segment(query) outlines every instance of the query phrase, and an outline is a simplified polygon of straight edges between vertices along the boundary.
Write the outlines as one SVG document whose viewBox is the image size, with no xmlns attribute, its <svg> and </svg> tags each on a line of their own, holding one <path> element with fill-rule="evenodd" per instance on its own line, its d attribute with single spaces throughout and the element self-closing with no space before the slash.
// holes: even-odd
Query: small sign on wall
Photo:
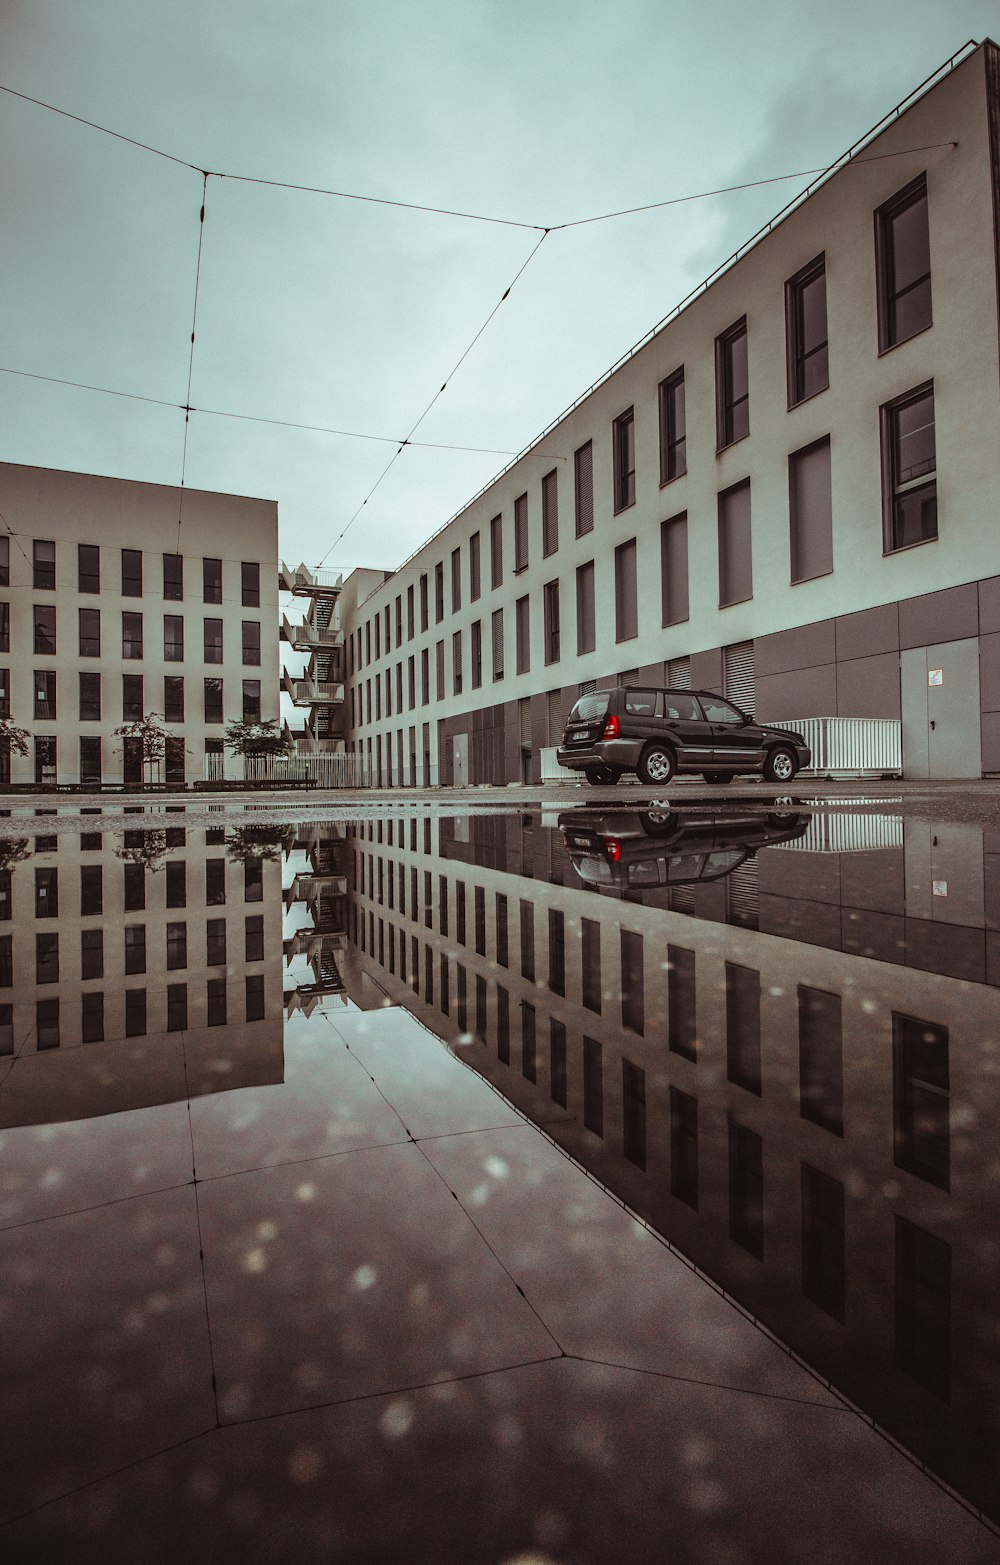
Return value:
<svg viewBox="0 0 1000 1565">
<path fill-rule="evenodd" d="M 932 880 L 932 896 L 943 897 L 948 897 L 948 885 L 946 880 Z"/>
<path fill-rule="evenodd" d="M 928 687 L 943 686 L 943 668 L 932 668 L 928 670 Z"/>
</svg>

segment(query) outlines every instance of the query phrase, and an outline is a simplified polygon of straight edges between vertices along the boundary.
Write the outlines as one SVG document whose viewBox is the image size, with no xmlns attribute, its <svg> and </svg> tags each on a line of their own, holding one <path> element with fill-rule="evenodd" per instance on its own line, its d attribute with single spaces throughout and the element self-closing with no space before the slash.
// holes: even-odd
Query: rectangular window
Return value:
<svg viewBox="0 0 1000 1565">
<path fill-rule="evenodd" d="M 684 370 L 683 366 L 659 384 L 660 466 L 660 485 L 670 482 L 686 473 L 686 415 Z"/>
<path fill-rule="evenodd" d="M 622 1061 L 623 1079 L 623 1153 L 626 1159 L 642 1170 L 646 1170 L 646 1108 L 645 1071 L 624 1057 Z"/>
<path fill-rule="evenodd" d="M 264 975 L 246 975 L 245 980 L 245 993 L 246 1021 L 263 1020 L 266 1014 L 265 1003 L 265 984 Z"/>
<path fill-rule="evenodd" d="M 223 620 L 215 618 L 205 618 L 204 623 L 204 663 L 217 664 L 223 662 Z"/>
<path fill-rule="evenodd" d="M 788 406 L 793 407 L 827 388 L 829 384 L 825 258 L 822 254 L 798 272 L 785 286 L 787 382 Z"/>
<path fill-rule="evenodd" d="M 746 317 L 744 317 L 716 339 L 716 377 L 717 449 L 721 451 L 749 434 L 748 363 Z"/>
<path fill-rule="evenodd" d="M 245 918 L 245 961 L 260 961 L 264 959 L 264 922 L 263 915 L 252 915 Z"/>
<path fill-rule="evenodd" d="M 593 451 L 592 442 L 588 441 L 574 452 L 574 492 L 575 534 L 578 538 L 592 531 L 594 523 L 593 486 Z"/>
<path fill-rule="evenodd" d="M 128 660 L 140 660 L 143 656 L 143 616 L 141 612 L 122 612 L 122 658 Z"/>
<path fill-rule="evenodd" d="M 174 1032 L 186 1030 L 187 1026 L 187 983 L 178 983 L 167 985 L 167 1032 Z"/>
<path fill-rule="evenodd" d="M 601 1041 L 583 1036 L 583 1054 L 584 1126 L 598 1136 L 603 1136 L 603 1069 L 602 1048 Z"/>
<path fill-rule="evenodd" d="M 403 636 L 403 623 L 402 594 L 397 594 L 395 601 L 395 636 L 397 651 L 402 644 Z"/>
<path fill-rule="evenodd" d="M 594 562 L 590 561 L 577 568 L 576 577 L 577 653 L 582 654 L 595 650 L 596 644 L 595 583 L 595 571 Z"/>
<path fill-rule="evenodd" d="M 894 1161 L 896 1166 L 944 1190 L 950 1190 L 950 1124 L 949 1037 L 947 1028 L 903 1014 L 893 1013 L 893 1063 Z"/>
<path fill-rule="evenodd" d="M 875 213 L 876 257 L 878 280 L 879 348 L 883 352 L 921 332 L 932 324 L 931 283 L 926 176 L 921 174 Z"/>
<path fill-rule="evenodd" d="M 55 542 L 48 540 L 33 540 L 33 587 L 39 590 L 54 590 L 56 585 L 55 550 Z"/>
<path fill-rule="evenodd" d="M 514 570 L 516 574 L 526 569 L 529 563 L 528 498 L 527 493 L 516 498 L 514 505 Z"/>
<path fill-rule="evenodd" d="M 145 886 L 145 867 L 143 863 L 126 862 L 123 866 L 124 904 L 125 911 L 133 911 L 144 910 L 146 905 Z"/>
<path fill-rule="evenodd" d="M 424 648 L 421 652 L 421 705 L 427 705 L 430 699 L 429 658 L 429 648 Z"/>
<path fill-rule="evenodd" d="M 756 1095 L 761 1096 L 760 997 L 760 975 L 758 971 L 727 961 L 725 965 L 726 1001 L 727 1074 L 729 1081 Z"/>
<path fill-rule="evenodd" d="M 521 969 L 521 976 L 534 984 L 535 978 L 534 903 L 521 899 L 519 903 Z"/>
<path fill-rule="evenodd" d="M 566 985 L 565 916 L 561 910 L 550 908 L 548 912 L 548 985 L 551 993 L 565 997 Z"/>
<path fill-rule="evenodd" d="M 78 589 L 80 593 L 96 594 L 101 591 L 100 570 L 100 550 L 98 546 L 81 544 L 78 547 Z"/>
<path fill-rule="evenodd" d="M 897 1366 L 943 1400 L 949 1398 L 951 1374 L 951 1245 L 898 1215 L 895 1219 L 895 1361 Z"/>
<path fill-rule="evenodd" d="M 182 677 L 176 676 L 165 676 L 164 681 L 164 721 L 184 723 L 184 681 Z"/>
<path fill-rule="evenodd" d="M 122 596 L 143 596 L 142 551 L 128 548 L 123 548 L 121 552 L 121 586 Z"/>
<path fill-rule="evenodd" d="M 34 651 L 36 655 L 54 654 L 56 650 L 56 606 L 35 604 L 33 608 L 34 640 Z M 9 605 L 3 604 L 0 631 L 2 638 L 2 651 L 9 651 Z"/>
<path fill-rule="evenodd" d="M 225 905 L 226 899 L 226 860 L 221 858 L 213 858 L 205 860 L 206 889 L 206 906 L 218 906 Z"/>
<path fill-rule="evenodd" d="M 4 535 L 0 540 L 0 587 L 6 587 L 10 585 L 10 538 Z"/>
<path fill-rule="evenodd" d="M 80 871 L 80 888 L 81 916 L 100 915 L 103 911 L 103 873 L 101 865 L 83 865 Z"/>
<path fill-rule="evenodd" d="M 208 1026 L 225 1026 L 227 1021 L 227 978 L 208 978 L 206 987 L 207 1003 L 207 1014 L 206 1018 Z"/>
<path fill-rule="evenodd" d="M 435 564 L 434 572 L 435 592 L 435 623 L 440 623 L 443 619 L 445 610 L 444 599 L 444 564 L 440 561 Z"/>
<path fill-rule="evenodd" d="M 615 595 L 616 641 L 620 642 L 635 638 L 638 634 L 637 611 L 637 580 L 636 543 L 634 539 L 615 548 Z"/>
<path fill-rule="evenodd" d="M 79 717 L 81 721 L 101 721 L 101 674 L 96 672 L 82 672 L 79 676 Z"/>
<path fill-rule="evenodd" d="M 34 741 L 35 783 L 55 783 L 57 779 L 57 741 L 55 736 L 44 736 L 36 735 Z M 57 839 L 52 839 L 54 844 Z"/>
<path fill-rule="evenodd" d="M 84 979 L 104 977 L 104 932 L 102 928 L 95 929 L 86 929 L 81 932 L 81 975 Z"/>
<path fill-rule="evenodd" d="M 242 621 L 242 661 L 245 666 L 261 666 L 261 626 L 259 621 Z"/>
<path fill-rule="evenodd" d="M 58 917 L 59 908 L 58 889 L 58 869 L 49 867 L 35 869 L 35 918 Z"/>
<path fill-rule="evenodd" d="M 804 1295 L 833 1318 L 843 1323 L 845 1319 L 845 1189 L 843 1184 L 829 1175 L 802 1163 L 801 1169 L 802 1247 L 802 1290 Z"/>
<path fill-rule="evenodd" d="M 436 642 L 435 651 L 435 677 L 436 699 L 441 702 L 445 696 L 445 651 L 444 640 Z"/>
<path fill-rule="evenodd" d="M 566 1028 L 564 1024 L 555 1018 L 550 1018 L 550 1098 L 565 1108 L 567 1104 L 567 1055 Z"/>
<path fill-rule="evenodd" d="M 80 782 L 86 784 L 100 784 L 102 780 L 102 742 L 100 736 L 80 736 Z"/>
<path fill-rule="evenodd" d="M 599 1015 L 602 1010 L 601 945 L 601 925 L 596 921 L 582 917 L 581 924 L 582 993 L 582 1003 L 584 1007 Z"/>
<path fill-rule="evenodd" d="M 244 885 L 244 901 L 254 903 L 263 901 L 263 862 L 259 859 L 250 859 L 245 861 L 243 877 Z"/>
<path fill-rule="evenodd" d="M 261 680 L 242 680 L 242 713 L 244 722 L 261 722 Z"/>
<path fill-rule="evenodd" d="M 414 585 L 410 584 L 407 589 L 407 595 L 406 599 L 407 607 L 407 640 L 413 640 L 415 633 L 415 596 Z M 360 650 L 359 652 L 359 662 L 360 660 Z"/>
<path fill-rule="evenodd" d="M 124 936 L 125 940 L 125 970 L 126 974 L 146 973 L 146 934 L 145 925 L 125 926 Z"/>
<path fill-rule="evenodd" d="M 933 384 L 929 383 L 884 406 L 881 410 L 883 508 L 885 551 L 890 552 L 934 539 L 938 536 L 936 485 L 936 451 Z"/>
<path fill-rule="evenodd" d="M 426 573 L 420 576 L 419 581 L 420 611 L 420 632 L 426 632 L 429 626 L 429 598 L 428 579 Z M 370 648 L 369 650 L 369 662 L 370 660 Z"/>
<path fill-rule="evenodd" d="M 839 995 L 800 985 L 798 991 L 799 1069 L 800 1115 L 837 1136 L 843 1136 L 843 1072 L 842 1003 Z"/>
<path fill-rule="evenodd" d="M 482 621 L 475 621 L 471 627 L 471 683 L 473 689 L 481 688 L 482 682 Z"/>
<path fill-rule="evenodd" d="M 41 718 L 56 719 L 56 672 L 35 669 L 33 676 L 34 706 L 34 716 L 36 720 Z"/>
<path fill-rule="evenodd" d="M 413 656 L 410 656 L 407 661 L 407 682 L 408 704 L 409 710 L 414 710 L 416 702 L 415 677 L 415 660 Z"/>
<path fill-rule="evenodd" d="M 492 643 L 492 674 L 494 682 L 504 678 L 504 643 L 503 610 L 499 609 L 493 612 L 491 621 Z"/>
<path fill-rule="evenodd" d="M 141 721 L 144 715 L 144 677 L 140 675 L 123 675 L 122 688 L 122 715 L 125 722 Z"/>
<path fill-rule="evenodd" d="M 168 861 L 166 867 L 166 906 L 169 908 L 186 907 L 186 863 L 182 861 Z"/>
<path fill-rule="evenodd" d="M 502 516 L 498 515 L 491 519 L 490 526 L 491 572 L 491 588 L 496 589 L 502 585 L 503 579 L 503 553 Z"/>
<path fill-rule="evenodd" d="M 203 600 L 207 603 L 222 603 L 222 560 L 215 558 L 203 558 Z"/>
<path fill-rule="evenodd" d="M 546 584 L 543 591 L 544 625 L 544 658 L 546 665 L 558 662 L 560 658 L 560 618 L 559 585 L 558 580 Z"/>
<path fill-rule="evenodd" d="M 184 621 L 181 615 L 164 615 L 164 661 L 183 661 L 184 655 Z"/>
<path fill-rule="evenodd" d="M 661 523 L 661 580 L 662 624 L 666 626 L 686 621 L 689 617 L 688 542 L 687 514 L 683 513 Z"/>
<path fill-rule="evenodd" d="M 94 609 L 79 609 L 79 656 L 84 657 L 101 657 L 100 610 Z"/>
<path fill-rule="evenodd" d="M 549 556 L 558 550 L 559 543 L 558 532 L 558 479 L 557 470 L 552 470 L 542 478 L 542 556 Z"/>
<path fill-rule="evenodd" d="M 241 562 L 241 601 L 243 606 L 254 607 L 260 607 L 260 566 L 258 562 Z"/>
<path fill-rule="evenodd" d="M 668 1025 L 669 1049 L 694 1062 L 697 1058 L 696 963 L 695 951 L 668 944 Z"/>
<path fill-rule="evenodd" d="M 179 554 L 171 554 L 163 553 L 163 596 L 166 601 L 183 601 L 183 557 Z"/>
<path fill-rule="evenodd" d="M 532 1082 L 537 1082 L 537 1056 L 536 1013 L 534 1005 L 522 1000 L 521 1005 L 521 1068 L 523 1077 Z"/>
<path fill-rule="evenodd" d="M 226 947 L 226 920 L 223 918 L 206 920 L 206 961 L 208 966 L 225 965 L 227 960 Z"/>
<path fill-rule="evenodd" d="M 0 669 L 0 717 L 11 717 L 10 681 L 10 669 Z"/>
<path fill-rule="evenodd" d="M 520 675 L 530 670 L 530 609 L 529 598 L 526 594 L 515 602 L 515 647 L 516 673 Z"/>
<path fill-rule="evenodd" d="M 763 1145 L 761 1136 L 730 1118 L 728 1130 L 729 1168 L 729 1232 L 732 1239 L 759 1260 L 763 1259 L 764 1244 L 763 1223 Z"/>
<path fill-rule="evenodd" d="M 508 900 L 505 894 L 497 893 L 495 897 L 496 932 L 496 960 L 499 965 L 506 968 L 508 964 Z"/>
<path fill-rule="evenodd" d="M 470 602 L 476 602 L 481 597 L 481 535 L 477 530 L 469 539 Z"/>
<path fill-rule="evenodd" d="M 456 614 L 461 608 L 461 548 L 455 548 L 451 554 L 451 611 Z"/>
<path fill-rule="evenodd" d="M 622 1025 L 641 1035 L 644 1033 L 644 956 L 642 936 L 635 932 L 620 930 Z"/>
<path fill-rule="evenodd" d="M 615 420 L 613 426 L 613 459 L 614 509 L 616 513 L 633 504 L 635 500 L 635 466 L 634 409 L 630 408 Z"/>
<path fill-rule="evenodd" d="M 104 997 L 102 992 L 90 992 L 82 994 L 81 1017 L 81 1039 L 83 1043 L 104 1041 Z"/>
<path fill-rule="evenodd" d="M 718 494 L 719 607 L 724 607 L 752 599 L 751 519 L 750 481 L 746 480 Z"/>
<path fill-rule="evenodd" d="M 204 679 L 204 719 L 206 723 L 223 723 L 223 682 L 221 678 L 215 677 Z"/>
<path fill-rule="evenodd" d="M 59 998 L 36 1001 L 36 1042 L 39 1051 L 60 1047 L 60 1025 Z"/>
<path fill-rule="evenodd" d="M 463 672 L 462 635 L 461 631 L 455 631 L 452 637 L 453 694 L 457 695 L 461 694 L 463 686 Z"/>
<path fill-rule="evenodd" d="M 669 1090 L 670 1116 L 670 1194 L 697 1212 L 699 1206 L 698 1143 L 698 1106 L 697 1099 L 672 1085 Z"/>
<path fill-rule="evenodd" d="M 827 437 L 789 456 L 789 502 L 791 582 L 795 583 L 815 578 L 832 572 L 832 504 L 830 439 Z"/>
</svg>

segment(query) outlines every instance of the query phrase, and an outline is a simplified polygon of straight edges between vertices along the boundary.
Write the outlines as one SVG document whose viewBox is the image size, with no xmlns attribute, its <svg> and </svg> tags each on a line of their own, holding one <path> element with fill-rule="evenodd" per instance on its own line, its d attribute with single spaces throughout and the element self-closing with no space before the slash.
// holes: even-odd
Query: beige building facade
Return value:
<svg viewBox="0 0 1000 1565">
<path fill-rule="evenodd" d="M 236 771 L 222 750 L 225 725 L 242 717 L 278 718 L 279 634 L 276 502 L 11 464 L 0 464 L 0 509 L 7 527 L 0 535 L 0 712 L 29 733 L 29 755 L 11 755 L 9 782 L 42 784 L 188 782 Z M 158 775 L 144 766 L 140 749 L 112 731 L 155 711 L 171 736 Z"/>
<path fill-rule="evenodd" d="M 345 737 L 389 783 L 537 781 L 541 750 L 558 743 L 565 715 L 581 690 L 624 680 L 721 689 L 765 720 L 861 717 L 899 720 L 907 775 L 977 776 L 1000 771 L 1000 563 L 995 523 L 1000 485 L 997 224 L 1000 159 L 1000 51 L 989 41 L 947 65 L 620 363 L 388 580 L 364 571 L 346 579 L 340 605 L 347 646 Z"/>
</svg>

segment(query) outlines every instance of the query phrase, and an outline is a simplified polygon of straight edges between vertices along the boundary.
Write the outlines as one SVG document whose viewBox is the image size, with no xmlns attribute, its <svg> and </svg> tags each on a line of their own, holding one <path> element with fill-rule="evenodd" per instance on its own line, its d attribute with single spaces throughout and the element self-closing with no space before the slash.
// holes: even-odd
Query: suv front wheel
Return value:
<svg viewBox="0 0 1000 1565">
<path fill-rule="evenodd" d="M 641 754 L 636 768 L 639 781 L 648 785 L 668 783 L 674 776 L 676 769 L 676 759 L 673 751 L 669 746 L 655 742 L 648 745 Z"/>
<path fill-rule="evenodd" d="M 764 768 L 764 777 L 770 781 L 787 782 L 793 779 L 798 769 L 797 759 L 793 751 L 785 746 L 777 746 L 768 752 Z"/>
</svg>

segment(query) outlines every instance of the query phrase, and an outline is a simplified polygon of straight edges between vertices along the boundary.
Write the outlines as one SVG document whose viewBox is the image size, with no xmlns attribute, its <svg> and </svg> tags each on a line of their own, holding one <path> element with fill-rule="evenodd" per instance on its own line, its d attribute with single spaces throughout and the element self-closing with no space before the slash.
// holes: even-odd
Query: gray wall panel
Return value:
<svg viewBox="0 0 1000 1565">
<path fill-rule="evenodd" d="M 892 652 L 877 656 L 855 658 L 837 665 L 837 715 L 844 717 L 900 717 L 899 653 Z"/>
<path fill-rule="evenodd" d="M 832 663 L 822 667 L 814 667 L 762 677 L 757 674 L 755 715 L 761 722 L 785 719 L 799 719 L 815 716 L 835 716 L 837 712 L 837 667 Z"/>
<path fill-rule="evenodd" d="M 918 647 L 971 637 L 978 634 L 978 586 L 974 582 L 922 596 L 901 601 L 898 606 L 901 649 Z"/>
<path fill-rule="evenodd" d="M 834 662 L 836 657 L 835 621 L 831 619 L 757 638 L 755 644 L 756 669 L 758 676 L 797 670 Z"/>
<path fill-rule="evenodd" d="M 898 606 L 893 603 L 838 617 L 835 622 L 837 654 L 838 659 L 848 659 L 872 656 L 899 651 Z"/>
</svg>

